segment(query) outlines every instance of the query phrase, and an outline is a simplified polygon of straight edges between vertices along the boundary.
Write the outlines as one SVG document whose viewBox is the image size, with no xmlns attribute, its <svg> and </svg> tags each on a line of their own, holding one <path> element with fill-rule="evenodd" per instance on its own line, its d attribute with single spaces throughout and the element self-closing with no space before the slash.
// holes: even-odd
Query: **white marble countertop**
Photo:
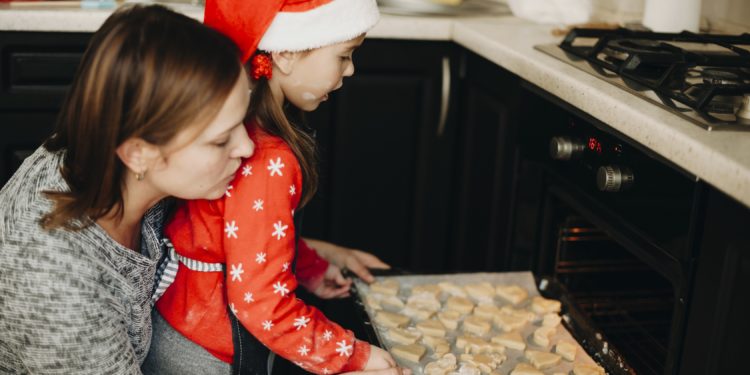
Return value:
<svg viewBox="0 0 750 375">
<path fill-rule="evenodd" d="M 533 45 L 555 43 L 561 39 L 550 35 L 551 26 L 538 25 L 512 17 L 464 17 L 460 18 L 414 17 L 384 15 L 378 25 L 367 36 L 371 38 L 378 38 L 452 41 L 482 56 L 558 97 L 598 119 L 750 207 L 750 132 L 709 132 L 659 107 L 534 49 Z M 95 31 L 111 11 L 107 10 L 83 10 L 78 8 L 61 6 L 55 7 L 29 6 L 21 8 L 0 8 L 0 30 L 53 31 L 69 31 L 88 32 Z M 179 4 L 176 9 L 197 19 L 202 19 L 202 8 Z"/>
</svg>

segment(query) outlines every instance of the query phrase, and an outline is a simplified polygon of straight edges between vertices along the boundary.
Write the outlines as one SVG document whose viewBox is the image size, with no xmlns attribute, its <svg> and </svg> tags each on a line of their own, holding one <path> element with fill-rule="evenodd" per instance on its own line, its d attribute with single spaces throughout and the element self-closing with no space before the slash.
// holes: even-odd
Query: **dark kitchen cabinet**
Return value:
<svg viewBox="0 0 750 375">
<path fill-rule="evenodd" d="M 435 272 L 445 270 L 448 251 L 449 212 L 453 183 L 454 155 L 457 130 L 455 100 L 458 82 L 457 49 L 451 43 L 384 40 L 366 40 L 354 56 L 356 71 L 353 77 L 346 79 L 343 87 L 316 111 L 307 115 L 307 121 L 316 132 L 322 156 L 321 183 L 317 196 L 306 210 L 303 228 L 304 235 L 371 251 L 393 265 L 414 271 Z"/>
<path fill-rule="evenodd" d="M 456 192 L 452 206 L 453 212 L 451 224 L 452 229 L 451 252 L 448 259 L 451 271 L 494 271 L 506 269 L 506 254 L 512 190 L 517 118 L 519 105 L 520 87 L 518 77 L 500 68 L 495 64 L 471 52 L 465 52 L 461 66 L 462 83 L 461 92 L 458 99 L 460 111 L 457 152 Z"/>
<path fill-rule="evenodd" d="M 4 184 L 26 156 L 33 152 L 52 131 L 56 116 L 91 35 L 87 33 L 57 33 L 11 32 L 0 32 L 0 185 Z"/>
<path fill-rule="evenodd" d="M 750 333 L 750 299 L 747 294 L 750 289 L 750 238 L 747 233 L 750 226 L 750 209 L 722 193 L 711 189 L 706 200 L 705 217 L 697 260 L 692 294 L 688 308 L 688 315 L 682 359 L 679 373 L 687 375 L 730 374 L 747 373 L 746 354 L 747 338 Z"/>
</svg>

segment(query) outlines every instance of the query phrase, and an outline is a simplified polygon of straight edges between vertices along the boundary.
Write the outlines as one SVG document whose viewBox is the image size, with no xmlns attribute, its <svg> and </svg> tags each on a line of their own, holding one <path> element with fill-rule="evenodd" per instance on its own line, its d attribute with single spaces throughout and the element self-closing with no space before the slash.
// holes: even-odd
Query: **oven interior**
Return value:
<svg viewBox="0 0 750 375">
<path fill-rule="evenodd" d="M 601 349 L 605 353 L 615 347 L 637 374 L 663 374 L 668 352 L 671 325 L 675 307 L 674 290 L 671 283 L 613 240 L 603 231 L 573 212 L 569 212 L 560 218 L 556 245 L 553 250 L 554 264 L 552 275 L 555 280 L 564 285 L 571 300 L 577 307 L 606 337 L 607 347 Z"/>
</svg>

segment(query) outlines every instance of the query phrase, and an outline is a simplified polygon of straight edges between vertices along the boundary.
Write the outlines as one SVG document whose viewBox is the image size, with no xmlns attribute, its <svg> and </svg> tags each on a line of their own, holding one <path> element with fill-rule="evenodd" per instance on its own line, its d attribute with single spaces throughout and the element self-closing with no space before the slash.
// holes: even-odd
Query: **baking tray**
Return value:
<svg viewBox="0 0 750 375">
<path fill-rule="evenodd" d="M 556 366 L 545 369 L 545 373 L 563 372 L 572 374 L 573 363 L 591 363 L 595 362 L 604 368 L 608 374 L 623 375 L 636 375 L 634 371 L 600 331 L 596 329 L 586 316 L 579 311 L 563 286 L 551 278 L 541 278 L 536 280 L 531 272 L 483 273 L 450 274 L 444 275 L 409 275 L 400 270 L 395 272 L 381 273 L 377 278 L 379 282 L 388 279 L 397 279 L 401 285 L 400 297 L 405 300 L 411 287 L 420 284 L 435 284 L 441 281 L 450 281 L 460 285 L 486 281 L 495 284 L 516 284 L 525 288 L 529 293 L 529 298 L 538 295 L 559 300 L 562 305 L 562 327 L 550 338 L 553 343 L 564 338 L 579 345 L 576 361 L 572 363 L 564 360 Z M 357 279 L 354 284 L 353 297 L 358 312 L 365 325 L 365 332 L 371 342 L 376 343 L 389 351 L 392 344 L 385 333 L 385 329 L 373 326 L 372 321 L 374 314 L 362 301 L 370 289 L 367 284 Z M 523 352 L 508 348 L 506 352 L 507 360 L 495 370 L 500 373 L 509 373 L 523 357 Z M 417 374 L 422 374 L 421 369 L 435 358 L 430 357 L 431 351 L 429 350 L 418 366 L 396 358 L 400 365 L 410 368 Z M 522 335 L 527 339 L 527 349 L 545 350 L 535 346 L 528 339 L 537 325 L 527 324 L 522 331 Z M 452 334 L 448 337 L 453 339 L 456 334 Z M 498 333 L 494 327 L 492 333 Z"/>
</svg>

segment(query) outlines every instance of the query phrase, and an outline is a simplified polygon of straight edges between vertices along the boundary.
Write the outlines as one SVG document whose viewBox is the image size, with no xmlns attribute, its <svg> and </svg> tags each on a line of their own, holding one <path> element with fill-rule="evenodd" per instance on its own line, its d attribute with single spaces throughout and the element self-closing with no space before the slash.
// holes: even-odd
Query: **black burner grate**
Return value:
<svg viewBox="0 0 750 375">
<path fill-rule="evenodd" d="M 611 30 L 585 29 L 573 29 L 558 46 L 572 58 L 586 61 L 600 74 L 607 77 L 618 76 L 631 89 L 638 91 L 652 90 L 663 104 L 678 112 L 694 111 L 708 123 L 714 125 L 744 125 L 750 128 L 750 119 L 737 116 L 744 96 L 750 96 L 750 33 L 736 36 L 691 33 L 686 31 L 679 34 L 643 32 L 625 29 Z"/>
</svg>

